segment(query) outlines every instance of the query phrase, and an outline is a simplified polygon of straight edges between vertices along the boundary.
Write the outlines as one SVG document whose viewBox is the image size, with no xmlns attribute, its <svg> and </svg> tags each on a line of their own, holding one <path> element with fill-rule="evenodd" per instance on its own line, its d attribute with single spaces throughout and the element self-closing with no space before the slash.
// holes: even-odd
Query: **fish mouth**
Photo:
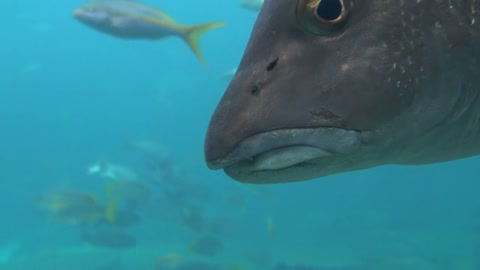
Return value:
<svg viewBox="0 0 480 270">
<path fill-rule="evenodd" d="M 314 159 L 350 153 L 359 148 L 361 143 L 361 132 L 353 130 L 329 127 L 314 128 L 282 129 L 264 132 L 254 135 L 243 140 L 228 154 L 218 159 L 206 161 L 210 169 L 224 169 L 228 174 L 228 170 L 235 168 L 241 168 L 242 171 L 254 173 L 264 171 L 276 171 L 303 164 Z"/>
</svg>

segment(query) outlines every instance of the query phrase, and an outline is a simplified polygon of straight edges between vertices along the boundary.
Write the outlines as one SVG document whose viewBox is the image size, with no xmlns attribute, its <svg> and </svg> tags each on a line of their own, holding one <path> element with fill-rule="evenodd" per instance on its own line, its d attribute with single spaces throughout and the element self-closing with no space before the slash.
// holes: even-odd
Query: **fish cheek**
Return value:
<svg viewBox="0 0 480 270">
<path fill-rule="evenodd" d="M 360 130 L 370 130 L 375 128 L 395 115 L 399 109 L 395 100 L 395 96 L 390 89 L 384 78 L 384 76 L 379 70 L 382 66 L 376 67 L 372 66 L 372 62 L 367 60 L 359 60 L 351 61 L 347 59 L 343 62 L 338 62 L 330 66 L 323 69 L 322 79 L 317 84 L 317 90 L 319 97 L 315 106 L 311 113 L 314 118 L 324 118 L 334 122 L 339 126 L 347 129 Z"/>
</svg>

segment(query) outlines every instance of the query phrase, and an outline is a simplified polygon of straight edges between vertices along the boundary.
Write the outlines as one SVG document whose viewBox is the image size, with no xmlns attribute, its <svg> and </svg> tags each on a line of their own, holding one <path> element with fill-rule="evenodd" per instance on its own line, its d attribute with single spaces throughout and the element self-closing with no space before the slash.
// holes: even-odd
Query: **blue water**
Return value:
<svg viewBox="0 0 480 270">
<path fill-rule="evenodd" d="M 313 181 L 260 187 L 237 183 L 222 172 L 208 170 L 203 159 L 203 142 L 210 116 L 229 82 L 219 77 L 239 63 L 255 19 L 255 14 L 240 7 L 238 1 L 207 0 L 194 2 L 176 1 L 144 1 L 167 12 L 179 22 L 189 24 L 224 21 L 229 25 L 206 33 L 200 43 L 208 66 L 201 65 L 182 40 L 174 37 L 159 41 L 126 41 L 97 32 L 73 19 L 70 12 L 82 5 L 82 1 L 2 1 L 0 56 L 0 198 L 2 213 L 0 221 L 0 269 L 307 269 L 424 269 L 480 269 L 480 207 L 478 173 L 480 159 L 476 157 L 453 162 L 417 167 L 389 166 L 332 176 Z M 146 173 L 151 172 L 138 153 L 126 149 L 125 144 L 140 140 L 149 140 L 163 146 L 170 165 L 186 183 L 171 183 L 186 188 L 185 197 L 167 205 L 162 199 L 168 187 L 143 179 L 153 197 L 139 212 L 142 217 L 141 223 L 126 230 L 137 239 L 133 247 L 115 249 L 96 245 L 80 237 L 80 227 L 39 214 L 36 198 L 63 188 L 94 194 L 105 201 L 105 178 L 88 174 L 87 169 L 100 159 Z M 192 243 L 208 233 L 189 228 L 182 219 L 186 211 L 181 205 L 187 201 L 198 207 L 203 221 L 225 220 L 222 233 L 214 236 L 223 246 L 213 257 L 192 251 Z M 178 265 L 159 263 L 160 258 L 173 253 L 183 257 Z"/>
</svg>

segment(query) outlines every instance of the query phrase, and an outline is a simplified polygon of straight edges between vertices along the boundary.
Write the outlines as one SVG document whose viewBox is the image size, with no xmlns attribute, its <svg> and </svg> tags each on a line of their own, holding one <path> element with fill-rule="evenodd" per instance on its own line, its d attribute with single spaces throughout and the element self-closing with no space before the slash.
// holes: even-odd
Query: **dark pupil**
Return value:
<svg viewBox="0 0 480 270">
<path fill-rule="evenodd" d="M 319 5 L 317 8 L 317 15 L 321 18 L 328 21 L 334 20 L 341 16 L 342 8 L 342 4 L 340 0 L 321 0 Z"/>
</svg>

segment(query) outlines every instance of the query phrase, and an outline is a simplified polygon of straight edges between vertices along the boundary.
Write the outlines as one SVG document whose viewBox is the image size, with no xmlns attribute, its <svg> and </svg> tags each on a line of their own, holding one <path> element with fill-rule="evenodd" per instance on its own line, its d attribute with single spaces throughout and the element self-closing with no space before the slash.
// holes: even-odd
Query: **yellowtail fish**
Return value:
<svg viewBox="0 0 480 270">
<path fill-rule="evenodd" d="M 95 195 L 90 193 L 72 190 L 58 190 L 56 191 L 52 191 L 36 198 L 35 203 L 37 208 L 46 215 L 60 222 L 74 225 L 83 224 L 96 221 L 103 220 L 113 224 L 116 220 L 116 215 L 119 199 L 115 198 L 111 200 L 105 205 L 101 204 Z"/>
<path fill-rule="evenodd" d="M 182 38 L 192 50 L 199 60 L 203 63 L 205 62 L 199 46 L 199 39 L 202 34 L 209 30 L 225 25 L 221 22 L 193 25 L 182 25 L 177 23 L 174 19 L 164 12 L 153 7 L 147 6 L 139 2 L 131 0 L 94 0 L 73 11 L 74 18 L 87 25 L 99 31 L 124 39 L 147 39 L 156 40 L 171 36 L 177 36 Z"/>
</svg>

